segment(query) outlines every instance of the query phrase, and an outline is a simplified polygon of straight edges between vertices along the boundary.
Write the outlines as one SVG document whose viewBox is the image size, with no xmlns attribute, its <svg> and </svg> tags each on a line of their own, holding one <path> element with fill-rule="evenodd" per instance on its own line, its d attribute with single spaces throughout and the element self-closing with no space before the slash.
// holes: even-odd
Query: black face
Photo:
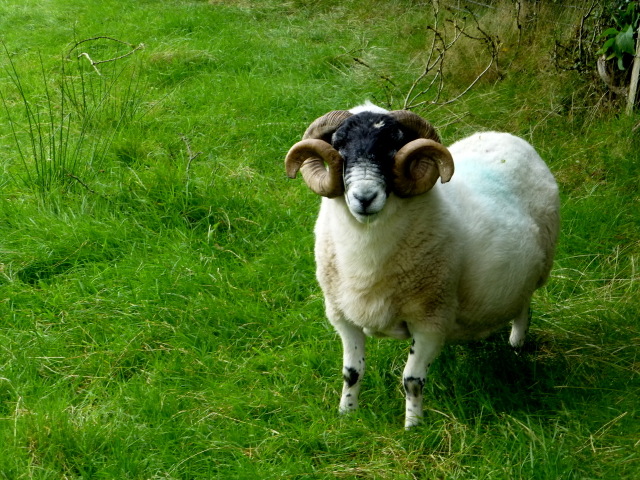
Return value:
<svg viewBox="0 0 640 480">
<path fill-rule="evenodd" d="M 347 182 L 350 170 L 363 162 L 367 162 L 367 168 L 372 169 L 371 173 L 377 174 L 384 178 L 385 182 L 390 185 L 390 179 L 393 163 L 393 159 L 397 151 L 408 142 L 417 138 L 415 133 L 405 128 L 391 116 L 384 114 L 368 112 L 363 112 L 347 118 L 333 135 L 331 143 L 335 149 L 339 151 L 345 162 L 345 182 Z"/>
<path fill-rule="evenodd" d="M 407 129 L 391 116 L 384 114 L 368 112 L 364 112 L 348 117 L 333 135 L 331 143 L 344 159 L 344 170 L 345 198 L 348 208 L 357 220 L 364 223 L 372 221 L 381 212 L 392 189 L 393 181 L 392 177 L 394 157 L 400 148 L 416 138 L 416 134 Z"/>
</svg>

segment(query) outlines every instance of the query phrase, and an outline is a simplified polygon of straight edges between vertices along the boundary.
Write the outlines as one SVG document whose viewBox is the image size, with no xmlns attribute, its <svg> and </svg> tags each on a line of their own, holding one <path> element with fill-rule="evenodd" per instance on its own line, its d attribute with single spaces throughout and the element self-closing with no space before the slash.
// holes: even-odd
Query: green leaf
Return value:
<svg viewBox="0 0 640 480">
<path fill-rule="evenodd" d="M 600 36 L 601 38 L 606 37 L 612 35 L 616 35 L 620 32 L 615 28 L 610 28 L 606 30 L 602 32 L 602 33 Z"/>
<path fill-rule="evenodd" d="M 615 38 L 615 44 L 616 52 L 625 53 L 635 55 L 635 48 L 633 34 L 633 26 L 629 25 L 626 29 L 619 33 Z"/>
<path fill-rule="evenodd" d="M 615 42 L 615 37 L 613 37 L 606 41 L 601 48 L 597 53 L 599 55 L 608 53 L 610 49 L 612 49 L 613 46 Z"/>
<path fill-rule="evenodd" d="M 612 37 L 604 43 L 603 48 L 608 49 L 612 47 L 615 43 L 616 39 L 615 37 Z"/>
<path fill-rule="evenodd" d="M 628 22 L 629 23 L 633 24 L 635 23 L 637 10 L 636 8 L 638 5 L 634 3 L 629 3 L 625 12 L 625 17 Z"/>
</svg>

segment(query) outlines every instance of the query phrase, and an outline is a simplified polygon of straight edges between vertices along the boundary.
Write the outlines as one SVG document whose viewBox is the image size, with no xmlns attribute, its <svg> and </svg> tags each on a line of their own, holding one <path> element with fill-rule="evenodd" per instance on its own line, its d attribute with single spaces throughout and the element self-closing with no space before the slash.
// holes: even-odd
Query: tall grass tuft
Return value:
<svg viewBox="0 0 640 480">
<path fill-rule="evenodd" d="M 5 93 L 0 88 L 0 96 L 11 132 L 18 161 L 14 161 L 7 169 L 11 177 L 39 196 L 42 201 L 48 201 L 50 193 L 72 191 L 78 188 L 94 192 L 90 184 L 99 172 L 106 167 L 113 139 L 125 126 L 133 121 L 141 110 L 141 93 L 137 68 L 124 62 L 120 65 L 114 65 L 100 73 L 96 70 L 89 70 L 81 57 L 75 59 L 61 58 L 58 68 L 53 71 L 47 71 L 43 58 L 39 57 L 39 82 L 36 88 L 28 88 L 22 80 L 22 75 L 7 47 L 3 44 L 7 64 L 5 68 L 14 90 Z"/>
</svg>

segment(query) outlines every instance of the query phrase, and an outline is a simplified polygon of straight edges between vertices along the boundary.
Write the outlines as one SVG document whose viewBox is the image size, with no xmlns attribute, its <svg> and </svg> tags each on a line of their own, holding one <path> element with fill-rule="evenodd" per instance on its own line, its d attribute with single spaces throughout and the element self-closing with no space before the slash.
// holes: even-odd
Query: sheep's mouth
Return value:
<svg viewBox="0 0 640 480">
<path fill-rule="evenodd" d="M 359 222 L 365 224 L 369 224 L 375 221 L 380 215 L 386 202 L 382 201 L 375 205 L 364 204 L 355 200 L 348 198 L 348 203 L 347 201 L 348 208 L 353 217 Z"/>
<path fill-rule="evenodd" d="M 384 183 L 376 180 L 362 180 L 349 186 L 346 193 L 346 199 L 348 207 L 353 216 L 361 223 L 370 223 L 377 218 L 378 214 L 382 211 L 386 203 L 387 197 L 387 193 L 384 187 Z"/>
<path fill-rule="evenodd" d="M 355 219 L 359 222 L 363 224 L 370 224 L 374 222 L 379 216 L 380 212 L 370 213 L 371 214 L 365 213 L 359 213 L 352 211 L 351 212 L 351 213 Z"/>
</svg>

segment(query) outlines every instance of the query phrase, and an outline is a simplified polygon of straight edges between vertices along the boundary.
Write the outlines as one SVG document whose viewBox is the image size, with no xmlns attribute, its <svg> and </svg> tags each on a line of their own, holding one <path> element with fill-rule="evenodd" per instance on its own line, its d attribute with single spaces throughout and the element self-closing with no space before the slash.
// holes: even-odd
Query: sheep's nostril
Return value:
<svg viewBox="0 0 640 480">
<path fill-rule="evenodd" d="M 354 193 L 353 197 L 359 202 L 361 207 L 366 210 L 376 199 L 379 193 L 375 191 L 373 192 L 360 192 Z"/>
</svg>

